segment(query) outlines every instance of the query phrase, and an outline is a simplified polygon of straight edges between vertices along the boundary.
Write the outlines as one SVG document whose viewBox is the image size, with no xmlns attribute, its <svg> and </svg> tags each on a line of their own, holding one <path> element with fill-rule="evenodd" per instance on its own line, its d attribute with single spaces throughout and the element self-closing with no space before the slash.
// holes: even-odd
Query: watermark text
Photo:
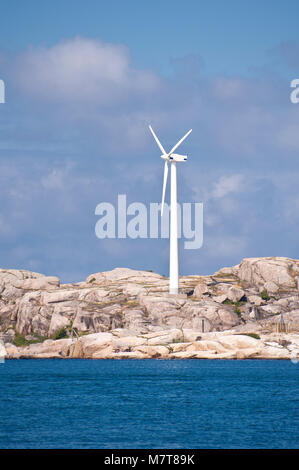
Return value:
<svg viewBox="0 0 299 470">
<path fill-rule="evenodd" d="M 170 207 L 165 202 L 163 216 L 161 217 L 161 203 L 149 203 L 149 211 L 145 204 L 138 202 L 133 202 L 127 206 L 126 194 L 118 194 L 117 208 L 111 203 L 105 202 L 99 203 L 96 207 L 95 214 L 100 217 L 95 226 L 95 234 L 100 239 L 128 238 L 135 239 L 139 238 L 143 239 L 150 238 L 154 239 L 161 238 L 169 238 L 170 226 Z M 178 238 L 184 238 L 184 249 L 199 249 L 203 243 L 203 203 L 189 203 L 177 204 Z"/>
<path fill-rule="evenodd" d="M 5 102 L 5 86 L 4 81 L 0 79 L 0 104 L 6 103 Z"/>
<path fill-rule="evenodd" d="M 290 87 L 295 89 L 291 92 L 290 96 L 290 99 L 293 104 L 295 104 L 299 103 L 299 79 L 295 79 L 291 81 Z"/>
</svg>

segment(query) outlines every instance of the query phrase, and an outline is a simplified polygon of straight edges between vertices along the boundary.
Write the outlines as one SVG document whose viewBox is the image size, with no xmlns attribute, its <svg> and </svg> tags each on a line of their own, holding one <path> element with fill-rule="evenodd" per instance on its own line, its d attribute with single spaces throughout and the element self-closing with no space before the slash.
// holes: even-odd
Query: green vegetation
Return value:
<svg viewBox="0 0 299 470">
<path fill-rule="evenodd" d="M 182 343 L 186 342 L 184 336 L 183 336 L 176 338 L 173 340 L 172 339 L 172 343 Z"/>
<path fill-rule="evenodd" d="M 70 334 L 72 332 L 73 328 L 73 321 L 72 319 L 67 327 L 66 327 Z"/>
<path fill-rule="evenodd" d="M 223 302 L 222 302 L 223 304 L 232 305 L 234 306 L 234 311 L 237 315 L 240 319 L 241 317 L 241 311 L 239 307 L 245 304 L 245 302 L 244 301 L 240 301 L 234 302 L 228 299 L 227 299 Z"/>
<path fill-rule="evenodd" d="M 267 291 L 267 290 L 264 289 L 260 294 L 261 298 L 266 301 L 269 301 L 270 299 L 270 297 Z"/>
<path fill-rule="evenodd" d="M 37 339 L 35 340 L 30 340 L 32 344 L 33 343 L 39 343 L 43 342 L 48 339 L 46 336 L 43 336 L 36 333 L 31 334 Z"/>
<path fill-rule="evenodd" d="M 260 339 L 260 336 L 258 334 L 254 333 L 244 333 L 241 335 L 245 335 L 251 337 L 255 339 Z"/>
<path fill-rule="evenodd" d="M 241 316 L 241 312 L 240 309 L 236 306 L 235 305 L 234 311 L 240 319 Z"/>
<path fill-rule="evenodd" d="M 13 341 L 13 344 L 18 347 L 22 347 L 27 346 L 31 343 L 29 341 L 25 339 L 25 337 L 17 332 L 15 332 L 15 337 Z"/>
<path fill-rule="evenodd" d="M 15 337 L 13 341 L 13 344 L 18 347 L 24 347 L 29 345 L 32 344 L 40 343 L 46 340 L 48 338 L 35 333 L 31 334 L 37 339 L 32 339 L 30 340 L 26 339 L 24 335 L 21 334 L 15 330 Z"/>
<path fill-rule="evenodd" d="M 96 281 L 96 278 L 93 277 L 93 278 L 89 280 L 89 283 L 92 283 Z"/>
<path fill-rule="evenodd" d="M 52 339 L 57 340 L 61 339 L 66 338 L 68 337 L 67 330 L 66 328 L 61 328 L 61 329 L 54 333 L 54 336 L 53 334 Z"/>
</svg>

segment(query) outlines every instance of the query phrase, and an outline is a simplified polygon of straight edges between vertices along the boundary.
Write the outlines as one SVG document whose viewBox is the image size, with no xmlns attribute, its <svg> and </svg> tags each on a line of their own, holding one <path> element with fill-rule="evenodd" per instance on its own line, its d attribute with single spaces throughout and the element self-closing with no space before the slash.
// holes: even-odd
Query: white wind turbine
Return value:
<svg viewBox="0 0 299 470">
<path fill-rule="evenodd" d="M 161 158 L 165 160 L 164 169 L 163 190 L 162 194 L 161 217 L 163 214 L 166 186 L 168 174 L 168 163 L 171 162 L 171 191 L 170 220 L 170 258 L 169 281 L 169 293 L 176 294 L 178 293 L 179 282 L 178 265 L 178 231 L 177 208 L 177 179 L 176 162 L 183 162 L 187 160 L 187 156 L 175 154 L 173 153 L 192 131 L 192 128 L 184 135 L 170 151 L 168 154 L 166 152 L 152 128 L 153 127 L 149 126 L 151 132 L 162 153 Z"/>
</svg>

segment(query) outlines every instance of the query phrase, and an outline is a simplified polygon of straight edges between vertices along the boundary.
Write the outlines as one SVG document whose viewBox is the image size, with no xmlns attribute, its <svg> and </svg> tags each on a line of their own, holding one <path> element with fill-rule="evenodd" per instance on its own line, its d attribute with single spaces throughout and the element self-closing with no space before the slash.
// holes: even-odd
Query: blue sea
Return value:
<svg viewBox="0 0 299 470">
<path fill-rule="evenodd" d="M 225 360 L 88 360 L 73 359 L 65 360 L 52 359 L 36 360 L 8 360 L 0 366 L 0 388 L 1 394 L 0 417 L 0 448 L 143 448 L 147 449 L 166 448 L 298 448 L 298 384 L 299 364 L 294 364 L 290 361 L 254 360 L 233 361 Z"/>
</svg>

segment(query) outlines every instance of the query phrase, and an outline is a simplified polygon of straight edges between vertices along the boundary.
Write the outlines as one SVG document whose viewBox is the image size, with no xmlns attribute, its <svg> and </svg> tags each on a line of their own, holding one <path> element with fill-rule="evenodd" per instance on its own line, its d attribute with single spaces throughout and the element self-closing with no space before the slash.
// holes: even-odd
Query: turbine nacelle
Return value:
<svg viewBox="0 0 299 470">
<path fill-rule="evenodd" d="M 164 160 L 169 161 L 182 162 L 186 161 L 188 157 L 186 155 L 172 154 L 167 154 L 169 155 L 162 154 L 160 157 Z"/>
<path fill-rule="evenodd" d="M 170 154 L 169 159 L 171 161 L 179 162 L 183 162 L 187 160 L 188 157 L 185 155 L 174 154 Z"/>
<path fill-rule="evenodd" d="M 179 155 L 176 153 L 172 153 L 168 155 L 160 155 L 160 158 L 164 159 L 162 160 L 167 160 L 169 162 L 173 161 L 176 162 L 185 162 L 187 159 L 188 158 L 187 155 Z"/>
</svg>

